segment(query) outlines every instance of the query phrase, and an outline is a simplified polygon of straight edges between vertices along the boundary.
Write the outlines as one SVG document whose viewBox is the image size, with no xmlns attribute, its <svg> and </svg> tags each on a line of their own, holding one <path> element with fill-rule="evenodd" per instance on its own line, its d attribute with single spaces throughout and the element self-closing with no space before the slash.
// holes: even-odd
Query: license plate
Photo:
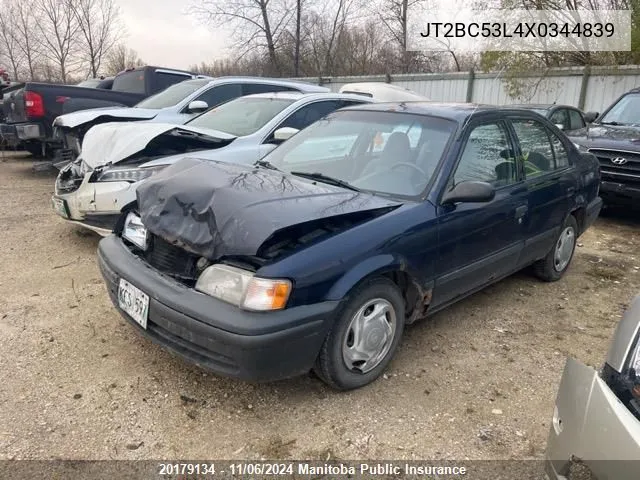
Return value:
<svg viewBox="0 0 640 480">
<path fill-rule="evenodd" d="M 64 218 L 69 218 L 69 216 L 65 200 L 59 198 L 53 197 L 52 200 L 52 204 L 53 208 L 56 213 Z"/>
<path fill-rule="evenodd" d="M 124 311 L 136 322 L 145 329 L 147 328 L 147 319 L 148 315 L 149 299 L 148 295 L 143 292 L 139 289 L 123 279 L 120 278 L 118 295 L 119 307 Z"/>
</svg>

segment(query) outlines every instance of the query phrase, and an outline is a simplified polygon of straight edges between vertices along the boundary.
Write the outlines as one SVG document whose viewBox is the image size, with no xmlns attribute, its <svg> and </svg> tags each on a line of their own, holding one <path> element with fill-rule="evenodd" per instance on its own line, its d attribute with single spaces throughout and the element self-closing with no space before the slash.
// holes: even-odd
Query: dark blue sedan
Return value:
<svg viewBox="0 0 640 480">
<path fill-rule="evenodd" d="M 314 371 L 326 382 L 337 389 L 353 389 L 370 383 L 386 369 L 398 346 L 405 326 L 528 266 L 544 281 L 558 281 L 570 266 L 577 238 L 593 223 L 600 211 L 598 160 L 591 154 L 579 152 L 558 128 L 537 114 L 523 110 L 470 105 L 411 102 L 399 104 L 368 104 L 337 111 L 292 137 L 252 167 L 186 158 L 148 179 L 137 190 L 137 201 L 121 218 L 114 233 L 99 243 L 99 262 L 113 302 L 137 330 L 171 351 L 217 373 L 255 381 L 274 380 Z"/>
</svg>

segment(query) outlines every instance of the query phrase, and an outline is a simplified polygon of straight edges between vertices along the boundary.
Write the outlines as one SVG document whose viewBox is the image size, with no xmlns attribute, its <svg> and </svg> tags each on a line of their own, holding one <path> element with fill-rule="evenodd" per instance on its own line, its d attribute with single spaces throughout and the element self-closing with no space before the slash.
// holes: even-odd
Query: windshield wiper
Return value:
<svg viewBox="0 0 640 480">
<path fill-rule="evenodd" d="M 361 190 L 356 187 L 342 180 L 317 172 L 311 172 L 291 171 L 290 173 L 293 175 L 320 181 L 324 183 L 342 187 L 350 190 L 359 192 Z"/>
<path fill-rule="evenodd" d="M 260 166 L 269 169 L 273 170 L 280 171 L 276 166 L 269 162 L 265 160 L 259 160 L 254 163 L 255 166 Z"/>
<path fill-rule="evenodd" d="M 609 122 L 600 122 L 601 125 L 620 126 L 622 126 L 626 125 L 626 124 L 615 121 L 611 121 Z"/>
</svg>

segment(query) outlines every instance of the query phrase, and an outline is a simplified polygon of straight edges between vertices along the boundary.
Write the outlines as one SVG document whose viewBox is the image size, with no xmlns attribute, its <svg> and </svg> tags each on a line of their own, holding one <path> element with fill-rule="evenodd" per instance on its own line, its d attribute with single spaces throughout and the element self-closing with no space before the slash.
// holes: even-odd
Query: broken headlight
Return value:
<svg viewBox="0 0 640 480">
<path fill-rule="evenodd" d="M 144 251 L 147 249 L 148 243 L 148 232 L 146 228 L 143 224 L 140 217 L 136 213 L 130 212 L 126 217 L 122 232 L 122 237 L 129 241 Z"/>
<path fill-rule="evenodd" d="M 218 264 L 207 267 L 198 279 L 195 287 L 198 291 L 248 310 L 263 311 L 284 309 L 291 290 L 291 281 L 282 279 L 267 279 L 255 277 L 253 272 L 228 265 Z"/>
<path fill-rule="evenodd" d="M 97 177 L 96 182 L 124 182 L 135 183 L 143 180 L 166 167 L 164 166 L 160 166 L 156 167 L 147 167 L 125 168 L 111 168 L 103 170 Z"/>
</svg>

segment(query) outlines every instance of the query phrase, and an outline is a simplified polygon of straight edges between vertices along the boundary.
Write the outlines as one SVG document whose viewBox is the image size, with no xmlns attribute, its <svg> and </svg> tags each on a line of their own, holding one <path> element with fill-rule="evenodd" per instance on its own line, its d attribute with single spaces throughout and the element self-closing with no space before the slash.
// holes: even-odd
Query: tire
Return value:
<svg viewBox="0 0 640 480">
<path fill-rule="evenodd" d="M 578 232 L 578 226 L 574 216 L 570 215 L 564 223 L 556 239 L 552 248 L 546 257 L 540 260 L 533 265 L 534 272 L 542 281 L 551 282 L 559 280 L 564 275 L 568 268 L 574 255 Z"/>
<path fill-rule="evenodd" d="M 316 375 L 327 384 L 338 390 L 349 390 L 359 388 L 372 382 L 380 376 L 389 364 L 397 348 L 403 333 L 405 320 L 405 309 L 404 300 L 400 290 L 392 281 L 384 277 L 376 277 L 358 286 L 350 293 L 341 309 L 333 326 L 325 339 L 314 368 Z M 356 331 L 365 330 L 361 336 L 371 340 L 368 345 L 360 341 L 356 342 Z M 376 309 L 382 309 L 381 315 L 376 316 L 371 314 Z M 359 360 L 358 357 L 365 358 L 365 353 L 369 355 L 368 360 Z M 356 317 L 362 321 L 357 327 Z"/>
</svg>

